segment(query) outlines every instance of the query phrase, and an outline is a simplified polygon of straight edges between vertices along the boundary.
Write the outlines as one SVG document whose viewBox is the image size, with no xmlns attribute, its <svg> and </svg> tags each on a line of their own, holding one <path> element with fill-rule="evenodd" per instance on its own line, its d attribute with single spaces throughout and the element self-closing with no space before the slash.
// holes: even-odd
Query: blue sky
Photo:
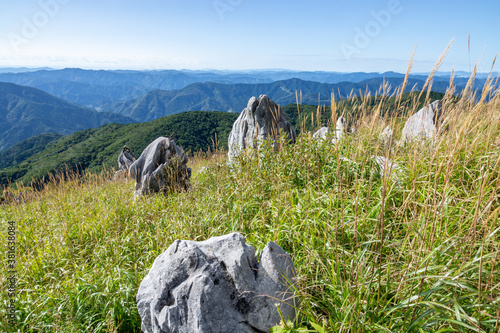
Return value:
<svg viewBox="0 0 500 333">
<path fill-rule="evenodd" d="M 100 69 L 223 69 L 238 70 L 275 68 L 348 72 L 359 71 L 405 71 L 414 45 L 417 45 L 413 72 L 428 72 L 452 39 L 454 43 L 441 70 L 469 70 L 468 36 L 471 35 L 471 62 L 478 62 L 480 71 L 488 72 L 496 54 L 500 52 L 500 40 L 499 36 L 500 2 L 496 0 L 479 1 L 445 0 L 243 0 L 24 0 L 22 1 L 0 1 L 0 67 L 76 67 Z"/>
</svg>

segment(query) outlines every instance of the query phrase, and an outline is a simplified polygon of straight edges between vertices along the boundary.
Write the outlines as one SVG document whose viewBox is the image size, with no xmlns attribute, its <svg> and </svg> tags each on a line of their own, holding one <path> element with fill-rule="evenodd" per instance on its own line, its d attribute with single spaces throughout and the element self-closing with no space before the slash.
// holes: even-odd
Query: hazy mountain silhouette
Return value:
<svg viewBox="0 0 500 333">
<path fill-rule="evenodd" d="M 130 118 L 110 113 L 100 113 L 65 101 L 40 90 L 29 87 L 25 87 L 9 83 L 0 83 L 0 150 L 5 149 L 23 140 L 39 134 L 53 132 L 63 134 L 68 134 L 82 129 L 99 127 L 104 124 L 113 122 L 122 123 L 129 123 L 133 122 Z"/>
</svg>

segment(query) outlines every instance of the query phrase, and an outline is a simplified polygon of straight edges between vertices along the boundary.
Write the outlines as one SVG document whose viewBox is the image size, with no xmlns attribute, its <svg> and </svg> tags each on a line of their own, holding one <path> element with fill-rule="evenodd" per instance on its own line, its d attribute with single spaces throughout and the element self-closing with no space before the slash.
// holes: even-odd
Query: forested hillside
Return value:
<svg viewBox="0 0 500 333">
<path fill-rule="evenodd" d="M 83 130 L 47 143 L 44 150 L 37 151 L 36 145 L 46 139 L 46 136 L 36 137 L 2 153 L 5 158 L 4 165 L 9 167 L 0 170 L 0 184 L 5 185 L 19 181 L 29 185 L 32 179 L 39 180 L 48 174 L 63 170 L 85 170 L 98 171 L 105 167 L 117 167 L 117 158 L 124 145 L 128 146 L 137 158 L 144 148 L 152 141 L 160 136 L 172 137 L 189 154 L 200 150 L 205 151 L 214 148 L 217 143 L 220 148 L 227 148 L 227 139 L 232 125 L 239 114 L 219 112 L 209 112 L 193 111 L 166 117 L 147 123 L 123 125 L 119 124 L 108 124 L 96 129 Z M 21 148 L 36 153 L 31 156 L 22 158 L 18 154 Z"/>
<path fill-rule="evenodd" d="M 68 134 L 84 129 L 95 128 L 107 123 L 133 123 L 130 118 L 111 113 L 101 113 L 63 100 L 37 89 L 13 84 L 0 82 L 0 151 L 5 149 L 21 141 L 39 134 L 53 132 L 61 134 Z"/>
</svg>

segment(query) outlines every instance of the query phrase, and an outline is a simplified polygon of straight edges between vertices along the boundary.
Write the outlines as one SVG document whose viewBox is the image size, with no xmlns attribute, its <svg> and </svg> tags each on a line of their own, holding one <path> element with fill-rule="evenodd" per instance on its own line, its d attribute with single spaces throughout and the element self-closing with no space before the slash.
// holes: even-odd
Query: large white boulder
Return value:
<svg viewBox="0 0 500 333">
<path fill-rule="evenodd" d="M 270 241 L 261 252 L 260 262 L 256 258 L 254 248 L 246 244 L 243 236 L 237 232 L 199 242 L 182 240 L 176 240 L 166 251 L 156 258 L 151 269 L 140 285 L 136 299 L 138 310 L 142 320 L 142 331 L 149 333 L 169 332 L 184 333 L 207 333 L 230 332 L 246 333 L 269 332 L 270 328 L 279 324 L 281 318 L 275 305 L 279 305 L 282 314 L 286 320 L 294 320 L 296 302 L 292 286 L 295 280 L 295 268 L 289 255 L 281 247 Z"/>
<path fill-rule="evenodd" d="M 345 136 L 347 125 L 346 119 L 342 116 L 338 118 L 336 123 L 335 134 L 332 138 L 332 143 L 338 143 Z M 324 141 L 328 138 L 327 137 L 331 131 L 332 130 L 328 127 L 323 127 L 313 134 L 313 138 L 320 141 Z"/>
<path fill-rule="evenodd" d="M 423 140 L 432 139 L 437 128 L 437 124 L 441 116 L 442 110 L 442 102 L 438 100 L 423 108 L 416 113 L 407 120 L 403 129 L 401 141 L 403 142 L 409 142 L 415 140 Z"/>
<path fill-rule="evenodd" d="M 284 112 L 279 105 L 274 102 L 266 95 L 260 95 L 258 99 L 254 97 L 250 98 L 247 107 L 241 113 L 235 122 L 229 135 L 228 142 L 229 150 L 228 155 L 230 160 L 239 155 L 240 151 L 249 148 L 257 148 L 261 142 L 270 138 L 276 140 L 281 129 L 290 141 L 295 142 L 296 138 L 296 134 L 295 130 L 287 120 Z"/>
<path fill-rule="evenodd" d="M 190 187 L 189 179 L 191 175 L 191 169 L 186 166 L 188 159 L 181 147 L 177 146 L 173 140 L 163 137 L 159 137 L 145 148 L 141 155 L 135 162 L 130 165 L 129 170 L 130 176 L 134 178 L 136 182 L 136 195 L 141 195 L 158 192 L 163 192 L 174 186 L 181 190 Z"/>
</svg>

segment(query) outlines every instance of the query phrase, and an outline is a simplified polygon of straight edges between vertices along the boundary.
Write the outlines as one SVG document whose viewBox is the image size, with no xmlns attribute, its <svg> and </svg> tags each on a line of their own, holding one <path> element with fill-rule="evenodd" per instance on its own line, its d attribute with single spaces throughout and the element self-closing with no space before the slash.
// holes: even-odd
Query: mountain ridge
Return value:
<svg viewBox="0 0 500 333">
<path fill-rule="evenodd" d="M 352 82 L 356 83 L 375 78 L 403 78 L 405 74 L 394 72 L 355 72 L 351 73 L 316 71 L 264 70 L 233 71 L 215 70 L 147 70 L 143 71 L 125 70 L 88 70 L 77 68 L 49 69 L 10 73 L 0 73 L 0 81 L 8 82 L 40 89 L 65 100 L 100 111 L 107 110 L 115 103 L 142 97 L 149 92 L 156 89 L 166 90 L 166 91 L 183 89 L 189 85 L 198 82 L 210 82 L 228 84 L 252 84 L 269 83 L 296 78 L 306 81 L 334 84 L 342 82 Z M 434 81 L 449 82 L 450 73 L 440 73 L 434 77 Z M 417 73 L 411 75 L 410 79 L 423 80 L 427 79 L 427 74 Z M 463 78 L 457 78 L 459 84 L 467 81 Z M 480 74 L 477 78 L 484 79 L 484 75 Z"/>
<path fill-rule="evenodd" d="M 4 162 L 0 171 L 0 184 L 5 185 L 21 180 L 28 185 L 32 179 L 39 180 L 51 173 L 55 173 L 67 170 L 78 171 L 86 170 L 99 171 L 104 167 L 116 167 L 118 156 L 125 144 L 137 158 L 144 148 L 155 139 L 160 136 L 172 137 L 189 155 L 199 151 L 207 151 L 216 148 L 227 149 L 229 132 L 240 113 L 234 113 L 211 111 L 190 111 L 160 118 L 149 122 L 128 124 L 107 124 L 95 129 L 84 130 L 62 137 L 45 134 L 26 140 L 0 153 L 0 161 Z M 281 106 L 291 125 L 295 128 L 297 133 L 316 130 L 318 126 L 328 125 L 331 120 L 330 108 L 319 108 L 315 105 L 300 105 L 300 113 L 295 104 Z M 359 97 L 337 101 L 337 114 L 354 121 L 363 112 L 359 108 Z M 384 99 L 382 106 L 383 113 L 396 109 L 396 98 Z M 418 93 L 403 94 L 401 101 L 402 106 L 413 103 Z M 382 101 L 380 97 L 371 97 L 366 101 L 368 106 L 373 107 Z M 444 98 L 444 94 L 432 92 L 429 97 L 431 101 Z M 426 96 L 421 96 L 418 106 L 422 107 L 426 101 Z"/>
<path fill-rule="evenodd" d="M 104 124 L 113 122 L 128 123 L 134 122 L 130 118 L 110 113 L 101 113 L 58 98 L 36 88 L 21 86 L 15 84 L 0 82 L 0 150 L 3 150 L 23 140 L 39 134 L 53 132 L 61 134 L 68 134 L 80 130 L 98 127 Z"/>
<path fill-rule="evenodd" d="M 170 91 L 154 90 L 139 98 L 118 103 L 113 106 L 114 112 L 131 118 L 139 122 L 152 120 L 164 116 L 192 110 L 211 111 L 241 112 L 247 106 L 248 98 L 252 96 L 267 95 L 278 104 L 285 105 L 297 102 L 297 96 L 300 104 L 329 105 L 332 92 L 337 100 L 350 96 L 354 90 L 354 95 L 368 91 L 374 96 L 384 82 L 390 84 L 393 88 L 400 86 L 405 78 L 379 79 L 372 79 L 363 81 L 359 83 L 347 82 L 342 82 L 338 84 L 328 84 L 292 78 L 292 79 L 261 84 L 233 84 L 229 85 L 211 82 L 203 83 L 195 83 L 183 89 Z M 407 92 L 413 89 L 421 90 L 425 81 L 410 79 L 407 86 Z M 448 83 L 442 82 L 433 82 L 433 91 L 444 93 L 448 87 Z"/>
</svg>

